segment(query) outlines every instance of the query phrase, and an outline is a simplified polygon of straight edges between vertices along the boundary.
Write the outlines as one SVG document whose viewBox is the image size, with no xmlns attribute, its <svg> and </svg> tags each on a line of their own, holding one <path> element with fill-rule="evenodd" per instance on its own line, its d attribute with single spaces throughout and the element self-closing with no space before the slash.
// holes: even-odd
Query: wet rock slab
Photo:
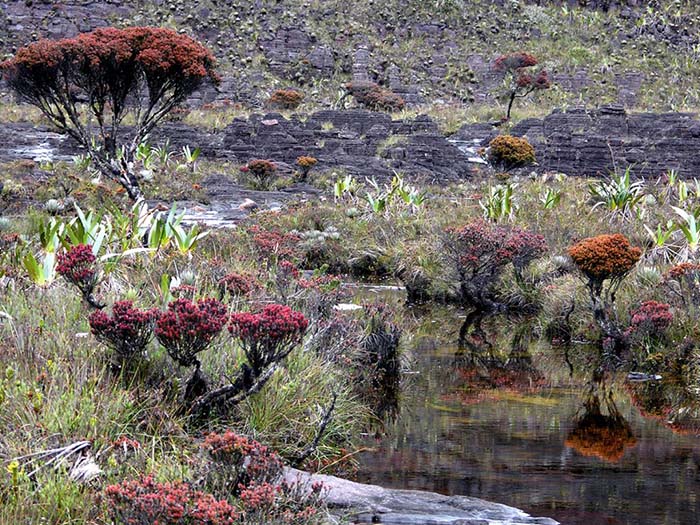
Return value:
<svg viewBox="0 0 700 525">
<path fill-rule="evenodd" d="M 307 473 L 293 469 L 288 469 L 285 474 L 286 481 L 292 482 L 297 480 L 310 483 L 322 482 L 326 490 L 326 501 L 332 509 L 341 509 L 349 515 L 354 523 L 378 523 L 400 525 L 559 525 L 552 518 L 532 517 L 518 509 L 504 505 L 466 496 L 447 496 L 429 492 L 406 490 L 389 489 L 378 486 L 359 483 L 331 476 Z"/>
</svg>

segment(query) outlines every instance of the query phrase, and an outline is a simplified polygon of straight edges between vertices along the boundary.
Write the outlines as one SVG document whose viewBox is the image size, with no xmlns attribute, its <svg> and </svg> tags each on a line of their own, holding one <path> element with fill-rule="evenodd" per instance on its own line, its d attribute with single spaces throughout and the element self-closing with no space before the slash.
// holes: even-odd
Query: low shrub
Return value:
<svg viewBox="0 0 700 525">
<path fill-rule="evenodd" d="M 619 281 L 632 270 L 641 257 L 641 249 L 632 246 L 623 234 L 605 234 L 582 240 L 569 248 L 568 253 L 576 266 L 589 280 L 589 286 L 594 294 L 599 295 L 605 280 Z"/>
<path fill-rule="evenodd" d="M 115 351 L 120 358 L 127 359 L 142 354 L 146 347 L 153 337 L 153 332 L 157 311 L 153 310 L 142 310 L 134 307 L 132 301 L 120 301 L 113 304 L 111 316 L 100 310 L 93 312 L 88 319 L 92 334 L 101 342 Z"/>
<path fill-rule="evenodd" d="M 125 481 L 120 484 L 108 486 L 105 491 L 110 516 L 117 523 L 133 525 L 151 525 L 155 524 L 166 525 L 232 525 L 237 523 L 240 516 L 236 509 L 225 500 L 218 500 L 212 495 L 193 489 L 191 485 L 183 482 L 161 483 L 154 480 L 151 475 L 138 480 Z"/>
<path fill-rule="evenodd" d="M 489 144 L 488 157 L 490 162 L 495 165 L 506 169 L 510 169 L 531 164 L 535 161 L 535 151 L 532 145 L 526 139 L 507 135 L 501 135 L 491 140 Z"/>
<path fill-rule="evenodd" d="M 345 85 L 349 94 L 353 96 L 358 103 L 368 109 L 376 111 L 401 111 L 405 106 L 405 102 L 400 96 L 372 82 L 352 82 Z"/>
<path fill-rule="evenodd" d="M 670 309 L 670 305 L 652 300 L 644 302 L 637 308 L 632 311 L 630 324 L 629 333 L 635 337 L 641 337 L 658 338 L 662 337 L 671 325 L 673 321 L 673 314 Z"/>
<path fill-rule="evenodd" d="M 250 161 L 239 169 L 245 176 L 246 181 L 253 189 L 264 190 L 270 189 L 276 177 L 277 167 L 274 163 L 268 160 L 260 159 L 255 159 Z"/>
<path fill-rule="evenodd" d="M 275 482 L 282 472 L 283 463 L 280 457 L 272 450 L 256 441 L 243 436 L 229 430 L 223 433 L 212 433 L 207 435 L 202 446 L 209 460 L 212 464 L 208 469 L 206 482 L 208 489 L 222 497 L 239 494 L 242 489 L 252 484 L 259 485 L 265 483 Z"/>
<path fill-rule="evenodd" d="M 169 303 L 166 311 L 158 313 L 156 324 L 155 334 L 158 340 L 166 349 L 169 355 L 179 364 L 183 366 L 190 366 L 199 364 L 196 354 L 206 349 L 226 324 L 227 310 L 225 306 L 217 300 L 212 298 L 193 301 L 185 298 L 181 298 Z"/>
<path fill-rule="evenodd" d="M 296 159 L 296 164 L 299 168 L 300 172 L 300 180 L 305 181 L 308 175 L 311 170 L 318 162 L 316 158 L 311 156 L 301 156 Z"/>
<path fill-rule="evenodd" d="M 94 291 L 99 281 L 99 271 L 96 264 L 97 260 L 90 245 L 80 244 L 70 248 L 64 253 L 58 254 L 56 272 L 79 289 L 84 299 L 91 305 L 100 308 L 104 306 L 97 303 L 93 296 Z"/>
<path fill-rule="evenodd" d="M 298 90 L 292 89 L 276 89 L 271 95 L 268 101 L 270 106 L 282 109 L 295 109 L 301 104 L 304 98 L 304 94 Z"/>
<path fill-rule="evenodd" d="M 308 321 L 302 313 L 293 310 L 287 306 L 274 304 L 266 306 L 260 313 L 238 313 L 232 314 L 228 328 L 231 335 L 240 340 L 245 356 L 255 376 L 259 375 L 267 366 L 280 360 L 288 355 L 295 346 L 300 343 L 308 326 Z"/>
</svg>

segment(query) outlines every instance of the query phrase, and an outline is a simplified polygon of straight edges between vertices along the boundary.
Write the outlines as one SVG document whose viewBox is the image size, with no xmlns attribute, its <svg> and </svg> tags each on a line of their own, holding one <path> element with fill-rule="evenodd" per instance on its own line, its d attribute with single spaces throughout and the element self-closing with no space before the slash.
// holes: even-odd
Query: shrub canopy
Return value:
<svg viewBox="0 0 700 525">
<path fill-rule="evenodd" d="M 137 147 L 154 127 L 176 106 L 181 103 L 206 80 L 218 85 L 219 79 L 214 70 L 216 60 L 210 51 L 190 37 L 165 28 L 135 27 L 120 29 L 108 27 L 61 40 L 42 40 L 19 49 L 14 58 L 0 63 L 0 71 L 20 99 L 37 107 L 62 132 L 68 134 L 84 146 L 99 169 L 108 177 L 122 184 L 134 199 L 140 196 L 138 181 L 128 166 Z M 130 113 L 134 114 L 135 128 L 130 134 L 130 142 L 117 154 L 120 143 L 119 130 L 125 116 Z"/>
</svg>

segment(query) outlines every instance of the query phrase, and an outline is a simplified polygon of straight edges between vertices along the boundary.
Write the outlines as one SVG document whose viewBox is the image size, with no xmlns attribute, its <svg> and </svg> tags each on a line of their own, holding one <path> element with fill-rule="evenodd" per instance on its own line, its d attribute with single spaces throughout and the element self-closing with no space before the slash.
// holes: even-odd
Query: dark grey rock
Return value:
<svg viewBox="0 0 700 525">
<path fill-rule="evenodd" d="M 374 485 L 361 484 L 332 476 L 311 474 L 294 469 L 286 469 L 285 478 L 290 483 L 298 481 L 309 486 L 315 482 L 321 482 L 324 487 L 325 500 L 331 509 L 339 509 L 352 514 L 354 523 L 380 523 L 401 525 L 558 525 L 554 519 L 532 517 L 518 509 L 504 505 L 466 496 L 447 496 L 435 493 L 418 491 L 389 489 Z"/>
</svg>

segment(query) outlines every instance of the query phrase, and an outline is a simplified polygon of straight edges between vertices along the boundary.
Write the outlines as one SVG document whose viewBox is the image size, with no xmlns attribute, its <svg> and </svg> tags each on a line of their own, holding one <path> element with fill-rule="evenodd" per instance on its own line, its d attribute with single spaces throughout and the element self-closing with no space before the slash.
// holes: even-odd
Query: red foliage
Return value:
<svg viewBox="0 0 700 525">
<path fill-rule="evenodd" d="M 248 361 L 255 374 L 259 374 L 267 366 L 287 355 L 293 347 L 300 343 L 308 326 L 308 321 L 302 313 L 293 310 L 287 306 L 273 304 L 267 306 L 259 313 L 240 313 L 232 314 L 228 328 L 231 334 L 240 340 Z"/>
<path fill-rule="evenodd" d="M 260 159 L 255 159 L 250 161 L 244 166 L 239 169 L 245 173 L 249 172 L 257 176 L 262 177 L 268 177 L 273 176 L 277 169 L 276 165 L 272 162 L 268 160 Z"/>
<path fill-rule="evenodd" d="M 67 252 L 58 255 L 56 272 L 81 290 L 83 294 L 90 294 L 98 282 L 98 271 L 96 265 L 96 258 L 92 252 L 92 248 L 88 245 L 81 244 L 70 248 Z"/>
<path fill-rule="evenodd" d="M 398 111 L 404 108 L 405 104 L 404 100 L 398 95 L 389 90 L 385 89 L 374 83 L 370 82 L 352 82 L 345 85 L 347 90 L 356 100 L 361 105 L 369 109 L 377 111 Z"/>
<path fill-rule="evenodd" d="M 61 131 L 68 134 L 86 149 L 104 175 L 122 185 L 132 199 L 142 197 L 138 179 L 130 167 L 137 146 L 168 113 L 172 111 L 206 80 L 218 85 L 220 80 L 215 71 L 215 58 L 209 50 L 188 36 L 166 28 L 142 27 L 118 28 L 108 27 L 60 40 L 41 40 L 18 50 L 15 57 L 0 64 L 0 72 L 21 99 L 39 108 L 47 119 Z M 137 119 L 119 167 L 111 162 L 117 157 L 119 132 L 126 113 L 132 110 Z M 101 125 L 92 127 L 87 123 L 90 117 Z"/>
<path fill-rule="evenodd" d="M 93 312 L 88 318 L 92 334 L 101 342 L 107 345 L 123 358 L 127 358 L 142 353 L 152 338 L 154 325 L 157 314 L 157 310 L 141 310 L 134 307 L 132 301 L 120 301 L 113 304 L 111 317 L 101 310 Z"/>
<path fill-rule="evenodd" d="M 630 333 L 638 335 L 645 335 L 651 337 L 661 337 L 671 325 L 673 321 L 673 315 L 670 309 L 670 305 L 652 300 L 644 302 L 636 309 L 631 312 Z"/>
<path fill-rule="evenodd" d="M 460 273 L 475 275 L 483 274 L 494 275 L 504 266 L 511 262 L 519 270 L 523 269 L 535 259 L 545 254 L 548 248 L 544 237 L 526 230 L 495 225 L 482 221 L 476 221 L 460 228 L 450 228 L 446 230 L 448 237 L 449 248 L 457 254 Z"/>
<path fill-rule="evenodd" d="M 151 475 L 139 480 L 125 481 L 120 484 L 108 486 L 105 490 L 110 515 L 115 522 L 132 525 L 234 525 L 240 516 L 235 508 L 224 500 L 218 500 L 212 495 L 195 490 L 188 484 L 183 482 L 163 483 L 156 482 Z"/>
<path fill-rule="evenodd" d="M 219 79 L 214 71 L 215 59 L 211 52 L 189 37 L 170 29 L 149 27 L 134 27 L 122 29 L 108 27 L 81 34 L 73 38 L 57 40 L 42 40 L 19 49 L 14 58 L 4 62 L 0 66 L 11 85 L 23 84 L 25 90 L 30 83 L 36 90 L 57 88 L 66 79 L 76 86 L 91 93 L 103 92 L 103 96 L 117 95 L 115 102 L 120 103 L 124 101 L 127 94 L 137 87 L 141 77 L 147 82 L 151 97 L 156 97 L 159 90 L 172 88 L 193 90 L 205 77 L 218 84 Z"/>
<path fill-rule="evenodd" d="M 700 274 L 700 264 L 692 263 L 688 262 L 684 262 L 674 266 L 667 271 L 666 276 L 667 279 L 674 279 L 679 280 L 688 275 L 693 275 Z"/>
<path fill-rule="evenodd" d="M 231 431 L 227 431 L 221 434 L 217 433 L 208 434 L 202 446 L 207 453 L 210 459 L 216 463 L 214 474 L 220 471 L 224 476 L 226 484 L 230 487 L 238 490 L 252 483 L 264 483 L 274 481 L 278 478 L 282 471 L 283 463 L 279 456 L 268 447 L 256 441 Z"/>
<path fill-rule="evenodd" d="M 304 98 L 304 94 L 298 90 L 292 89 L 278 89 L 273 92 L 270 97 L 268 102 L 272 106 L 284 109 L 293 109 L 299 106 Z"/>
<path fill-rule="evenodd" d="M 246 296 L 252 292 L 258 285 L 258 284 L 254 277 L 234 272 L 230 272 L 219 280 L 218 284 L 222 295 L 239 296 Z"/>
<path fill-rule="evenodd" d="M 625 276 L 636 264 L 641 256 L 641 250 L 630 245 L 626 237 L 621 234 L 606 234 L 582 240 L 568 249 L 568 253 L 577 267 L 590 281 L 594 288 L 599 291 L 603 281 L 607 279 L 619 279 Z"/>
<path fill-rule="evenodd" d="M 537 58 L 531 54 L 523 52 L 518 52 L 514 53 L 499 56 L 494 62 L 493 67 L 495 70 L 500 71 L 516 70 L 522 68 L 535 66 L 539 63 Z"/>
<path fill-rule="evenodd" d="M 298 257 L 299 253 L 298 243 L 301 239 L 297 234 L 289 233 L 284 233 L 273 230 L 267 230 L 255 225 L 248 230 L 253 234 L 253 244 L 261 260 L 274 258 L 279 259 L 292 259 Z"/>
<path fill-rule="evenodd" d="M 167 311 L 158 313 L 155 332 L 157 339 L 166 349 L 171 357 L 183 366 L 191 366 L 197 363 L 196 354 L 204 350 L 221 330 L 226 323 L 227 315 L 226 307 L 216 299 L 202 299 L 196 302 L 182 298 L 169 303 Z"/>
</svg>

